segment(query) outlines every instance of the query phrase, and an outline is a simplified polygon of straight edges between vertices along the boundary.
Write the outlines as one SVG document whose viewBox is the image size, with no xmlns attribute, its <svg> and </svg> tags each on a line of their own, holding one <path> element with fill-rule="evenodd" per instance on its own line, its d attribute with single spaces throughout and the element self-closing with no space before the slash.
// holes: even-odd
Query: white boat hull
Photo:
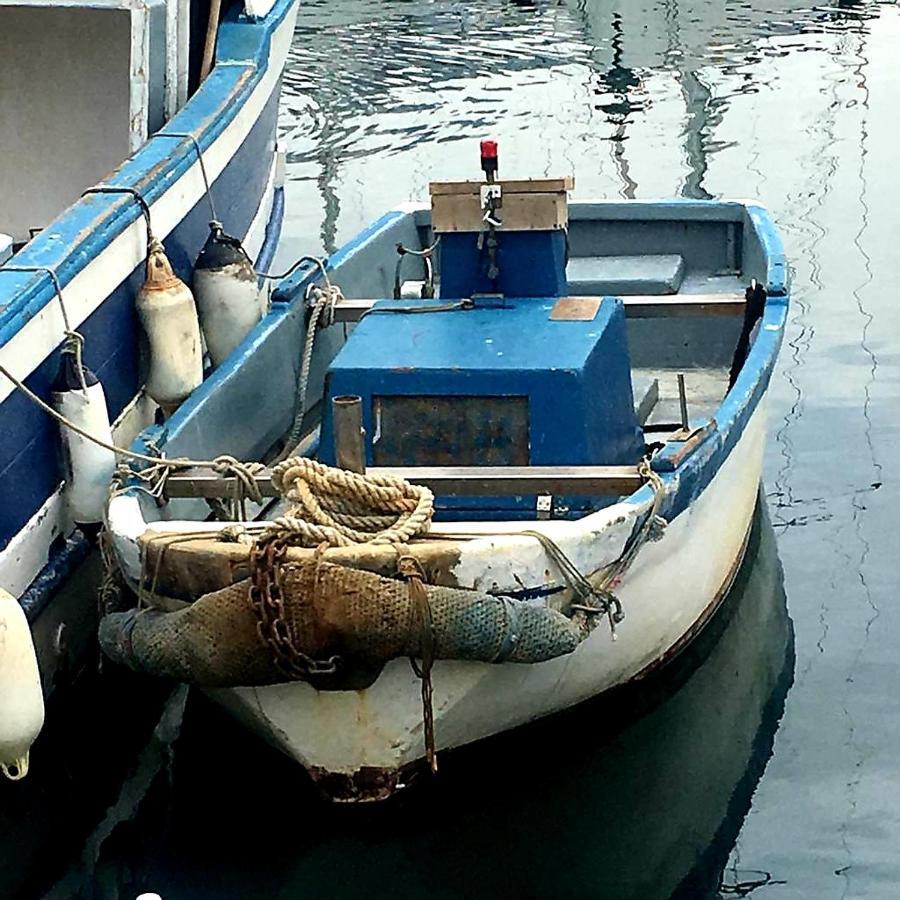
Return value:
<svg viewBox="0 0 900 900">
<path fill-rule="evenodd" d="M 764 396 L 732 450 L 703 492 L 669 524 L 661 541 L 645 545 L 617 591 L 627 616 L 612 639 L 607 625 L 601 626 L 570 655 L 534 665 L 437 661 L 432 672 L 436 747 L 440 750 L 461 746 L 564 709 L 638 677 L 674 654 L 699 631 L 726 593 L 741 561 L 758 493 L 766 429 Z M 377 799 L 391 793 L 425 753 L 420 684 L 405 659 L 392 660 L 371 687 L 361 691 L 321 692 L 303 683 L 209 691 L 211 695 L 246 725 L 303 765 L 335 800 Z M 611 536 L 606 528 L 600 562 L 608 555 Z M 620 525 L 622 542 L 634 521 L 623 518 Z"/>
</svg>

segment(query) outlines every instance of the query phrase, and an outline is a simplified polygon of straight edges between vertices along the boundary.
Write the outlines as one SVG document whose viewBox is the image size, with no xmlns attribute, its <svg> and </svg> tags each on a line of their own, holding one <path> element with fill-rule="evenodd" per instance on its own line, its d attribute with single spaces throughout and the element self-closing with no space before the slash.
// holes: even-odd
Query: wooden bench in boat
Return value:
<svg viewBox="0 0 900 900">
<path fill-rule="evenodd" d="M 428 486 L 437 496 L 505 496 L 551 494 L 587 496 L 626 496 L 639 489 L 644 483 L 635 466 L 541 466 L 477 467 L 471 466 L 449 467 L 371 467 L 366 470 L 368 475 L 392 475 L 401 477 L 413 483 Z M 173 473 L 167 478 L 165 490 L 167 498 L 184 498 L 225 499 L 234 496 L 237 485 L 235 476 L 219 474 L 210 469 L 197 469 Z M 261 492 L 266 497 L 279 496 L 271 482 L 271 471 L 263 470 L 255 476 Z"/>
<path fill-rule="evenodd" d="M 704 316 L 736 316 L 743 315 L 745 300 L 743 292 L 729 292 L 709 294 L 642 295 L 625 296 L 621 297 L 628 318 L 650 318 Z M 344 299 L 334 307 L 334 319 L 335 323 L 355 323 L 371 311 L 380 300 L 370 299 Z M 597 300 L 602 299 L 595 296 L 564 298 L 572 300 Z"/>
<path fill-rule="evenodd" d="M 598 296 L 654 295 L 670 295 L 677 294 L 682 284 L 685 270 L 683 256 L 675 254 L 667 255 L 605 256 L 583 256 L 570 258 L 566 268 L 568 288 L 571 294 Z"/>
</svg>

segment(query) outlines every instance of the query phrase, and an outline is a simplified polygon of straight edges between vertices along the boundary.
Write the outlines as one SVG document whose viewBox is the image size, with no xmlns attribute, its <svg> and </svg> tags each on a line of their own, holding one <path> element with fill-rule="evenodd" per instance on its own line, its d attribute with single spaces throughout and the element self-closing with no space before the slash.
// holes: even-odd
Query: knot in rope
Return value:
<svg viewBox="0 0 900 900">
<path fill-rule="evenodd" d="M 294 505 L 288 514 L 275 520 L 261 538 L 280 536 L 312 547 L 325 542 L 331 546 L 346 546 L 363 543 L 380 544 L 403 544 L 430 530 L 433 513 L 433 494 L 428 488 L 410 483 L 398 477 L 383 475 L 363 475 L 328 466 L 304 457 L 292 457 L 277 464 L 272 470 L 272 486 Z"/>
<path fill-rule="evenodd" d="M 245 497 L 255 503 L 263 504 L 263 497 L 260 487 L 255 477 L 264 467 L 260 462 L 242 462 L 229 455 L 221 455 L 211 462 L 214 471 L 221 475 L 232 475 L 236 480 L 238 488 L 238 499 Z"/>
<path fill-rule="evenodd" d="M 307 293 L 307 300 L 312 304 L 313 314 L 317 320 L 324 312 L 324 317 L 318 325 L 324 327 L 332 324 L 334 320 L 334 311 L 336 304 L 345 299 L 340 286 L 332 284 L 329 280 L 325 285 L 311 284 Z"/>
<path fill-rule="evenodd" d="M 664 493 L 664 484 L 660 475 L 653 470 L 649 459 L 643 459 L 638 466 L 638 472 L 650 485 L 654 494 L 653 506 L 646 525 L 646 540 L 653 542 L 661 540 L 668 524 L 667 520 L 658 513 Z"/>
</svg>

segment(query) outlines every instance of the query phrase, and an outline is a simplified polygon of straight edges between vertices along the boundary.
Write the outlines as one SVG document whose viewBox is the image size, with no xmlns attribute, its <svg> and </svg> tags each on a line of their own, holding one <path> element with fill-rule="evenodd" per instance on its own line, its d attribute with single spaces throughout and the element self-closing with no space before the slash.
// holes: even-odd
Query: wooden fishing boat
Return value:
<svg viewBox="0 0 900 900">
<path fill-rule="evenodd" d="M 96 619 L 79 591 L 60 591 L 86 557 L 99 527 L 113 456 L 89 452 L 71 441 L 16 383 L 77 418 L 89 432 L 126 445 L 157 416 L 158 404 L 145 386 L 148 374 L 135 298 L 144 279 L 153 236 L 165 249 L 174 272 L 189 285 L 213 220 L 240 243 L 260 270 L 268 269 L 278 242 L 283 214 L 282 166 L 275 142 L 281 75 L 293 34 L 297 0 L 254 0 L 223 4 L 181 0 L 0 0 L 0 107 L 3 111 L 0 162 L 0 507 L 0 588 L 19 601 L 30 623 L 47 692 L 55 685 L 57 670 L 71 673 L 94 642 Z M 67 348 L 97 375 L 76 376 L 80 399 L 59 382 L 68 366 Z M 195 381 L 203 375 L 198 356 Z"/>
<path fill-rule="evenodd" d="M 482 147 L 483 181 L 432 184 L 432 206 L 407 206 L 389 213 L 326 262 L 306 261 L 278 286 L 269 316 L 165 424 L 145 433 L 133 448 L 143 454 L 109 502 L 107 521 L 121 573 L 141 599 L 139 608 L 106 616 L 99 635 L 106 654 L 133 667 L 203 686 L 251 728 L 301 762 L 330 796 L 344 800 L 384 798 L 401 785 L 424 757 L 501 732 L 641 677 L 677 653 L 700 630 L 726 594 L 743 555 L 760 481 L 767 387 L 783 335 L 790 286 L 780 242 L 767 213 L 755 203 L 733 201 L 567 202 L 570 179 L 496 182 L 496 146 Z"/>
</svg>

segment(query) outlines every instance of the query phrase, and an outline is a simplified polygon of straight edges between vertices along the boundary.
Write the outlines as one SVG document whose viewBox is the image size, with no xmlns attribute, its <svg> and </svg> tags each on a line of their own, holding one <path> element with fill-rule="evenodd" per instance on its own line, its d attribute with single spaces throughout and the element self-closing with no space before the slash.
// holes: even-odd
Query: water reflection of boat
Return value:
<svg viewBox="0 0 900 900">
<path fill-rule="evenodd" d="M 411 896 L 426 891 L 430 897 L 523 896 L 703 897 L 713 894 L 769 756 L 793 673 L 793 638 L 771 524 L 765 511 L 757 514 L 745 562 L 727 601 L 699 639 L 677 660 L 637 687 L 444 758 L 444 779 L 378 808 L 334 808 L 320 802 L 311 786 L 273 750 L 262 756 L 256 742 L 201 698 L 188 711 L 170 779 L 158 779 L 135 819 L 120 829 L 106 826 L 113 838 L 99 847 L 90 880 L 108 885 L 113 897 L 151 887 L 165 896 L 222 897 L 225 890 L 243 898 L 286 896 Z M 250 757 L 255 759 L 252 779 L 232 777 Z"/>
</svg>

